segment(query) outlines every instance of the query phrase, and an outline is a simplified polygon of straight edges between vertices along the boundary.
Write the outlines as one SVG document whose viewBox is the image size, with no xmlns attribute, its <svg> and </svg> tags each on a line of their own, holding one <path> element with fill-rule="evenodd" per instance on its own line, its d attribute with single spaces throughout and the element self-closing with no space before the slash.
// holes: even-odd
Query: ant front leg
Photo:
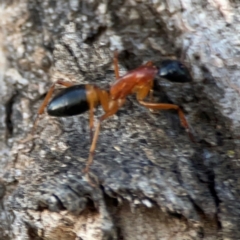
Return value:
<svg viewBox="0 0 240 240">
<path fill-rule="evenodd" d="M 118 58 L 118 52 L 116 49 L 114 52 L 114 68 L 115 76 L 116 80 L 119 79 L 120 75 L 119 77 L 119 73 Z"/>
<path fill-rule="evenodd" d="M 69 82 L 65 82 L 61 80 L 56 80 L 58 81 L 54 83 L 50 88 L 45 98 L 44 99 L 44 100 L 40 107 L 39 107 L 37 115 L 35 120 L 33 126 L 31 133 L 31 135 L 33 135 L 37 125 L 39 118 L 40 115 L 43 114 L 44 111 L 46 107 L 49 102 L 49 101 L 52 96 L 54 91 L 57 84 L 67 87 L 70 87 L 74 85 L 74 84 Z"/>
<path fill-rule="evenodd" d="M 182 126 L 185 128 L 188 133 L 189 137 L 190 137 L 191 141 L 195 142 L 193 135 L 190 130 L 190 128 L 185 116 L 182 110 L 179 106 L 174 104 L 156 103 L 150 103 L 142 101 L 139 101 L 140 104 L 148 108 L 156 110 L 168 110 L 173 109 L 178 111 L 179 118 Z"/>
<path fill-rule="evenodd" d="M 185 128 L 188 133 L 189 137 L 191 140 L 191 141 L 195 142 L 193 135 L 190 130 L 189 124 L 188 123 L 182 110 L 179 106 L 174 104 L 160 103 L 156 103 L 146 102 L 142 100 L 147 96 L 147 93 L 151 90 L 151 86 L 146 86 L 138 90 L 137 94 L 137 98 L 140 104 L 146 107 L 147 108 L 155 110 L 169 110 L 173 109 L 178 111 L 179 118 L 182 126 Z"/>
</svg>

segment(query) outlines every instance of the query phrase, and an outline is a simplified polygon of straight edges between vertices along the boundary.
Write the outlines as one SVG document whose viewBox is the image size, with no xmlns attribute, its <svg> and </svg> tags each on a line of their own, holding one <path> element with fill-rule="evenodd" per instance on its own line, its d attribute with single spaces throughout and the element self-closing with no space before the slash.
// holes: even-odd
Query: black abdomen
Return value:
<svg viewBox="0 0 240 240">
<path fill-rule="evenodd" d="M 64 117 L 76 115 L 80 114 L 88 110 L 89 110 L 89 105 L 87 100 L 86 89 L 85 85 L 74 85 L 74 86 L 64 89 L 51 100 L 47 108 L 47 111 L 49 115 L 59 117 Z"/>
</svg>

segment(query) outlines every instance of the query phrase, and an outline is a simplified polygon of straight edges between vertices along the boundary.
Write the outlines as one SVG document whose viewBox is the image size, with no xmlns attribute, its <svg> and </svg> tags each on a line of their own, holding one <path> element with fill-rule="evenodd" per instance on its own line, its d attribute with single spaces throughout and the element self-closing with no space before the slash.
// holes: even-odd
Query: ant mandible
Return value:
<svg viewBox="0 0 240 240">
<path fill-rule="evenodd" d="M 176 60 L 166 60 L 162 62 L 160 67 L 157 67 L 150 61 L 143 65 L 127 73 L 121 77 L 119 75 L 118 60 L 118 52 L 114 51 L 114 68 L 116 80 L 112 85 L 109 92 L 94 85 L 86 84 L 75 85 L 71 83 L 59 80 L 51 86 L 45 98 L 38 111 L 36 119 L 33 126 L 32 135 L 37 125 L 37 120 L 47 106 L 47 113 L 52 116 L 59 117 L 66 117 L 81 114 L 89 110 L 89 124 L 92 143 L 90 148 L 88 160 L 84 172 L 87 173 L 92 162 L 95 149 L 100 130 L 101 123 L 106 119 L 115 114 L 123 105 L 128 95 L 135 93 L 137 99 L 140 104 L 150 109 L 168 110 L 173 109 L 177 110 L 182 125 L 187 131 L 191 139 L 193 139 L 188 123 L 183 112 L 179 106 L 174 104 L 147 102 L 143 100 L 151 93 L 153 86 L 155 76 L 159 76 L 174 82 L 190 82 L 192 79 L 188 69 L 180 62 Z M 94 108 L 101 105 L 105 113 L 100 117 L 93 136 Z M 58 94 L 49 102 L 52 95 L 57 84 L 67 87 Z"/>
</svg>

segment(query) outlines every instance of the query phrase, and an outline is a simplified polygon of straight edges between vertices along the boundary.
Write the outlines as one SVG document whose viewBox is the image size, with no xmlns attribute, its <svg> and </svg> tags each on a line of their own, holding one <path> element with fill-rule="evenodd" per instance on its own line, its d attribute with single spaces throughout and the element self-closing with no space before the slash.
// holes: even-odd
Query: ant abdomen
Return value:
<svg viewBox="0 0 240 240">
<path fill-rule="evenodd" d="M 64 117 L 76 115 L 81 114 L 89 110 L 89 105 L 87 100 L 86 85 L 80 84 L 82 85 L 75 85 L 64 89 L 54 97 L 53 98 L 50 102 L 47 107 L 47 113 L 52 116 L 60 117 Z"/>
</svg>

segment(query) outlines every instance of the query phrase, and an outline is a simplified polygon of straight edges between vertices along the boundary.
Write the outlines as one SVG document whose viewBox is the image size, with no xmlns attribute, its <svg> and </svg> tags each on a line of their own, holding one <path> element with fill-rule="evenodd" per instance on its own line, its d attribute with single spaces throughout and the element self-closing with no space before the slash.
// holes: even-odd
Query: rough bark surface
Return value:
<svg viewBox="0 0 240 240">
<path fill-rule="evenodd" d="M 208 239 L 240 239 L 240 187 L 239 180 L 240 114 L 239 110 L 240 88 L 239 76 L 240 60 L 240 4 L 236 1 L 221 0 L 195 1 L 181 0 L 159 1 L 116 0 L 112 1 L 44 0 L 40 1 L 26 0 L 18 1 L 10 0 L 1 2 L 1 11 L 0 116 L 0 209 L 0 239 L 89 239 Z M 93 165 L 90 171 L 90 177 L 96 186 L 90 185 L 82 172 L 88 155 L 90 140 L 88 124 L 88 113 L 70 118 L 54 118 L 46 115 L 40 120 L 34 139 L 22 144 L 20 140 L 26 137 L 32 126 L 34 117 L 41 102 L 51 83 L 60 78 L 77 83 L 92 83 L 107 89 L 114 80 L 112 61 L 114 48 L 119 49 L 121 75 L 149 60 L 156 62 L 168 58 L 178 58 L 185 62 L 191 70 L 194 82 L 182 84 L 171 83 L 163 79 L 157 79 L 158 86 L 154 95 L 155 101 L 176 103 L 183 108 L 196 138 L 196 143 L 191 142 L 181 125 L 175 111 L 151 112 L 138 104 L 134 96 L 129 97 L 123 108 L 115 116 L 103 122 Z M 96 112 L 96 120 L 103 112 L 99 108 Z"/>
</svg>

